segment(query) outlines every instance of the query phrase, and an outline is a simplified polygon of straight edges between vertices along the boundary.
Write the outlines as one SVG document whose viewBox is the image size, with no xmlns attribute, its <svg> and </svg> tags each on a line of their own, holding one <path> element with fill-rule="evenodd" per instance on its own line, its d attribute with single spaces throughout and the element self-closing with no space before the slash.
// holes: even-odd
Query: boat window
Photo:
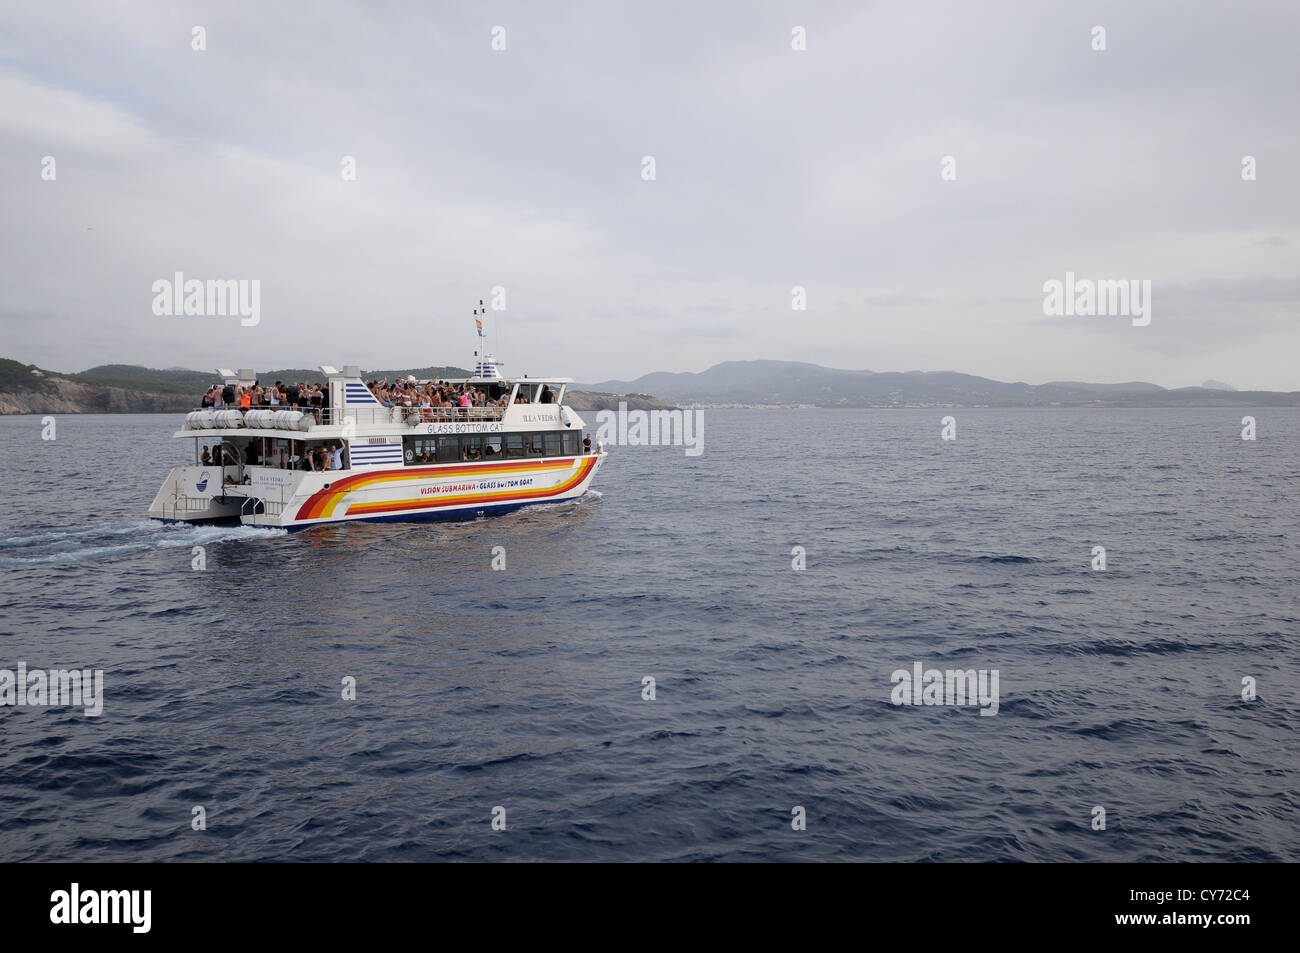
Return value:
<svg viewBox="0 0 1300 953">
<path fill-rule="evenodd" d="M 476 461 L 482 459 L 482 437 L 479 435 L 467 435 L 460 438 L 460 459 L 463 461 Z"/>
<path fill-rule="evenodd" d="M 567 430 L 561 433 L 563 450 L 563 454 L 578 454 L 580 451 L 580 443 L 581 441 L 579 432 L 575 430 Z"/>
<path fill-rule="evenodd" d="M 560 445 L 560 433 L 556 432 L 548 432 L 543 435 L 543 444 L 546 456 L 557 456 L 561 454 Z"/>
<path fill-rule="evenodd" d="M 459 450 L 459 439 L 455 436 L 441 436 L 437 438 L 437 462 L 441 463 L 458 461 L 460 457 Z"/>
<path fill-rule="evenodd" d="M 507 457 L 519 457 L 524 456 L 524 435 L 517 433 L 505 434 L 505 449 Z"/>
<path fill-rule="evenodd" d="M 414 466 L 425 465 L 435 462 L 436 456 L 436 445 L 434 436 L 422 435 L 418 436 L 407 436 L 404 441 L 405 445 L 403 455 L 405 464 Z"/>
<path fill-rule="evenodd" d="M 502 439 L 500 435 L 486 435 L 484 438 L 483 454 L 485 459 L 499 458 L 502 454 Z"/>
</svg>

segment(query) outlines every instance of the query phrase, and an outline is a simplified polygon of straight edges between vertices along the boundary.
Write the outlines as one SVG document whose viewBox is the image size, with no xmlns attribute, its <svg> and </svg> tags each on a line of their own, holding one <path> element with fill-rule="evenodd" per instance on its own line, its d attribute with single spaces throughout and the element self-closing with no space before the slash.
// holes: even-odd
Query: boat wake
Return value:
<svg viewBox="0 0 1300 953">
<path fill-rule="evenodd" d="M 46 564 L 79 563 L 140 552 L 152 549 L 188 547 L 238 540 L 244 541 L 288 536 L 288 530 L 237 525 L 207 526 L 184 524 L 165 524 L 150 520 L 125 523 L 63 529 L 50 529 L 37 532 L 0 537 L 0 566 L 15 567 Z"/>
<path fill-rule="evenodd" d="M 156 528 L 160 525 L 153 521 L 136 521 L 130 523 L 99 526 L 81 529 L 53 530 L 29 534 L 4 537 L 0 538 L 0 550 L 11 548 L 22 548 L 57 543 L 95 536 L 109 536 L 140 532 Z"/>
</svg>

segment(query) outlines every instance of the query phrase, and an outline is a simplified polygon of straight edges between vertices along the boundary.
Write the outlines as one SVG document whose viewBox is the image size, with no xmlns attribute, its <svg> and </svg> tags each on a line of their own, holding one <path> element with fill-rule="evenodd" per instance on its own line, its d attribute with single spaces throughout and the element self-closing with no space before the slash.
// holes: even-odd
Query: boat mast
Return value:
<svg viewBox="0 0 1300 953">
<path fill-rule="evenodd" d="M 473 377 L 484 379 L 500 380 L 500 375 L 497 369 L 499 363 L 490 354 L 487 348 L 487 336 L 483 320 L 486 315 L 486 308 L 481 298 L 478 307 L 474 312 L 478 340 L 477 348 L 474 352 L 475 362 Z"/>
</svg>

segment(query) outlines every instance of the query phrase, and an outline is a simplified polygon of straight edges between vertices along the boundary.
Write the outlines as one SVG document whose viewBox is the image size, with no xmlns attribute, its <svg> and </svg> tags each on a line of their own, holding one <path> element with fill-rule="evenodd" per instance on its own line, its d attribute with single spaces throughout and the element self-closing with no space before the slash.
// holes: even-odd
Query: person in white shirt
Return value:
<svg viewBox="0 0 1300 953">
<path fill-rule="evenodd" d="M 330 470 L 339 470 L 343 469 L 343 450 L 341 445 L 336 444 L 331 453 L 330 458 Z"/>
</svg>

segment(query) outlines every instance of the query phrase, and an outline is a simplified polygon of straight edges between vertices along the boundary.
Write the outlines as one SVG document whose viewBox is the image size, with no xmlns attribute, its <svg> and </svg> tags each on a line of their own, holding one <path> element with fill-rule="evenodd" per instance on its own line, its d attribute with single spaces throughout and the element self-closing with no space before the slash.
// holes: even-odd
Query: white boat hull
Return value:
<svg viewBox="0 0 1300 953">
<path fill-rule="evenodd" d="M 411 521 L 433 519 L 464 519 L 538 503 L 551 503 L 576 498 L 586 493 L 606 454 L 525 457 L 486 462 L 469 462 L 316 472 L 249 466 L 241 468 L 248 483 L 226 483 L 237 467 L 192 466 L 173 469 L 150 507 L 149 515 L 159 520 L 185 522 L 236 520 L 247 525 L 292 528 L 346 521 Z"/>
</svg>

